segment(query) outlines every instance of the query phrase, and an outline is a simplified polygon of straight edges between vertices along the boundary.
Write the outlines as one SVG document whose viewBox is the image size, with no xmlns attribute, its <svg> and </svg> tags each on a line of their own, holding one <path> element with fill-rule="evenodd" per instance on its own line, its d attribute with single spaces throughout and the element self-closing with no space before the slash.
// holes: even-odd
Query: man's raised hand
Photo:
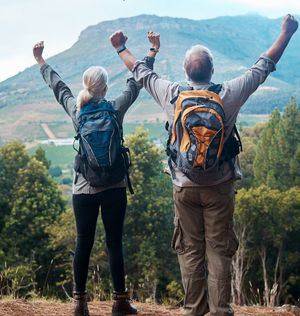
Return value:
<svg viewBox="0 0 300 316">
<path fill-rule="evenodd" d="M 34 45 L 33 49 L 33 53 L 34 57 L 37 62 L 37 63 L 41 65 L 45 63 L 44 59 L 43 59 L 42 55 L 44 48 L 44 43 L 45 42 L 42 41 L 38 42 L 38 43 Z"/>
<path fill-rule="evenodd" d="M 148 33 L 148 39 L 150 43 L 152 46 L 152 48 L 154 48 L 158 50 L 159 50 L 160 46 L 160 34 L 155 32 L 151 32 L 153 31 L 149 32 Z"/>
<path fill-rule="evenodd" d="M 117 31 L 110 36 L 110 40 L 112 45 L 115 49 L 119 49 L 120 47 L 125 46 L 126 40 L 127 42 L 128 37 L 124 35 L 125 34 L 121 31 Z"/>
<path fill-rule="evenodd" d="M 298 27 L 298 21 L 291 15 L 289 14 L 285 16 L 282 23 L 282 30 L 284 34 L 290 37 L 297 31 Z"/>
</svg>

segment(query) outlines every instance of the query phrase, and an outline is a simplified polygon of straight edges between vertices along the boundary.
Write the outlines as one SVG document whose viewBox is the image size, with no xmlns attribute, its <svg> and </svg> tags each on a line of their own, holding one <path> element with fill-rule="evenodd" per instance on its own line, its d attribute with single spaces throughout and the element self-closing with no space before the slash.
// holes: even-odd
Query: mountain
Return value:
<svg viewBox="0 0 300 316">
<path fill-rule="evenodd" d="M 129 38 L 127 45 L 137 57 L 141 58 L 146 54 L 149 47 L 146 37 L 147 31 L 154 30 L 161 33 L 162 46 L 156 61 L 155 68 L 160 75 L 174 81 L 184 82 L 185 78 L 182 69 L 182 63 L 185 52 L 190 46 L 200 43 L 210 48 L 214 56 L 215 64 L 215 71 L 214 82 L 221 82 L 241 74 L 257 60 L 260 55 L 269 47 L 280 31 L 281 19 L 270 19 L 257 15 L 250 15 L 230 17 L 222 17 L 206 20 L 192 20 L 188 19 L 142 15 L 134 17 L 102 22 L 96 25 L 87 27 L 80 35 L 76 43 L 67 50 L 46 60 L 73 89 L 74 95 L 79 91 L 81 84 L 81 77 L 84 70 L 92 65 L 102 65 L 107 69 L 110 77 L 108 98 L 113 98 L 121 91 L 129 74 L 110 45 L 108 38 L 113 31 L 120 29 L 124 30 Z M 30 130 L 30 138 L 40 137 L 41 132 L 34 131 L 41 121 L 60 125 L 58 129 L 64 129 L 63 124 L 68 120 L 60 108 L 55 102 L 52 93 L 42 80 L 37 66 L 33 66 L 18 74 L 0 83 L 0 137 L 9 138 L 9 134 L 19 137 L 24 136 L 24 130 Z M 243 109 L 244 113 L 268 113 L 275 107 L 283 108 L 289 98 L 293 95 L 300 97 L 300 60 L 299 56 L 300 46 L 300 32 L 298 32 L 291 42 L 284 56 L 278 65 L 277 69 L 261 88 L 249 100 Z M 128 120 L 141 120 L 155 118 L 160 110 L 146 93 L 142 92 L 140 97 L 128 114 Z"/>
</svg>

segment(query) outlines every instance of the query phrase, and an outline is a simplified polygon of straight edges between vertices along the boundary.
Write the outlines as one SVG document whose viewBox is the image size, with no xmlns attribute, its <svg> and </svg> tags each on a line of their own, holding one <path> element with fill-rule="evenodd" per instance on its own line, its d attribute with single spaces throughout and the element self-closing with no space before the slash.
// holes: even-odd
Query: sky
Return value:
<svg viewBox="0 0 300 316">
<path fill-rule="evenodd" d="M 44 40 L 47 46 L 45 57 L 54 55 L 70 47 L 78 38 L 80 32 L 88 26 L 96 24 L 102 21 L 144 14 L 155 14 L 161 16 L 183 17 L 194 19 L 205 19 L 227 15 L 238 15 L 250 13 L 255 13 L 272 18 L 277 18 L 289 13 L 300 15 L 300 0 L 172 0 L 0 0 L 0 82 L 34 64 L 32 55 L 32 47 L 37 41 Z"/>
</svg>

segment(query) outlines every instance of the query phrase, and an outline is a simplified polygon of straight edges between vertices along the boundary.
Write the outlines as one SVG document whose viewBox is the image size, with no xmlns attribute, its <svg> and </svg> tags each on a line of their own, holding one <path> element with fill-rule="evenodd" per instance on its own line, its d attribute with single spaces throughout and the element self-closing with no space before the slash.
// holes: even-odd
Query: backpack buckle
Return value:
<svg viewBox="0 0 300 316">
<path fill-rule="evenodd" d="M 75 141 L 76 140 L 79 140 L 80 138 L 80 133 L 78 133 L 78 134 L 74 136 Z"/>
</svg>

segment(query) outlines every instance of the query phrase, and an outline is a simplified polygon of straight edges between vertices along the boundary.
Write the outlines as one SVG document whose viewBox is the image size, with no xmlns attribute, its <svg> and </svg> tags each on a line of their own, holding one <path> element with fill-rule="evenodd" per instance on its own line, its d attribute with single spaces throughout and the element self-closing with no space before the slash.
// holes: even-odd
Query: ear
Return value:
<svg viewBox="0 0 300 316">
<path fill-rule="evenodd" d="M 213 75 L 214 73 L 214 68 L 213 66 L 211 74 Z"/>
</svg>

